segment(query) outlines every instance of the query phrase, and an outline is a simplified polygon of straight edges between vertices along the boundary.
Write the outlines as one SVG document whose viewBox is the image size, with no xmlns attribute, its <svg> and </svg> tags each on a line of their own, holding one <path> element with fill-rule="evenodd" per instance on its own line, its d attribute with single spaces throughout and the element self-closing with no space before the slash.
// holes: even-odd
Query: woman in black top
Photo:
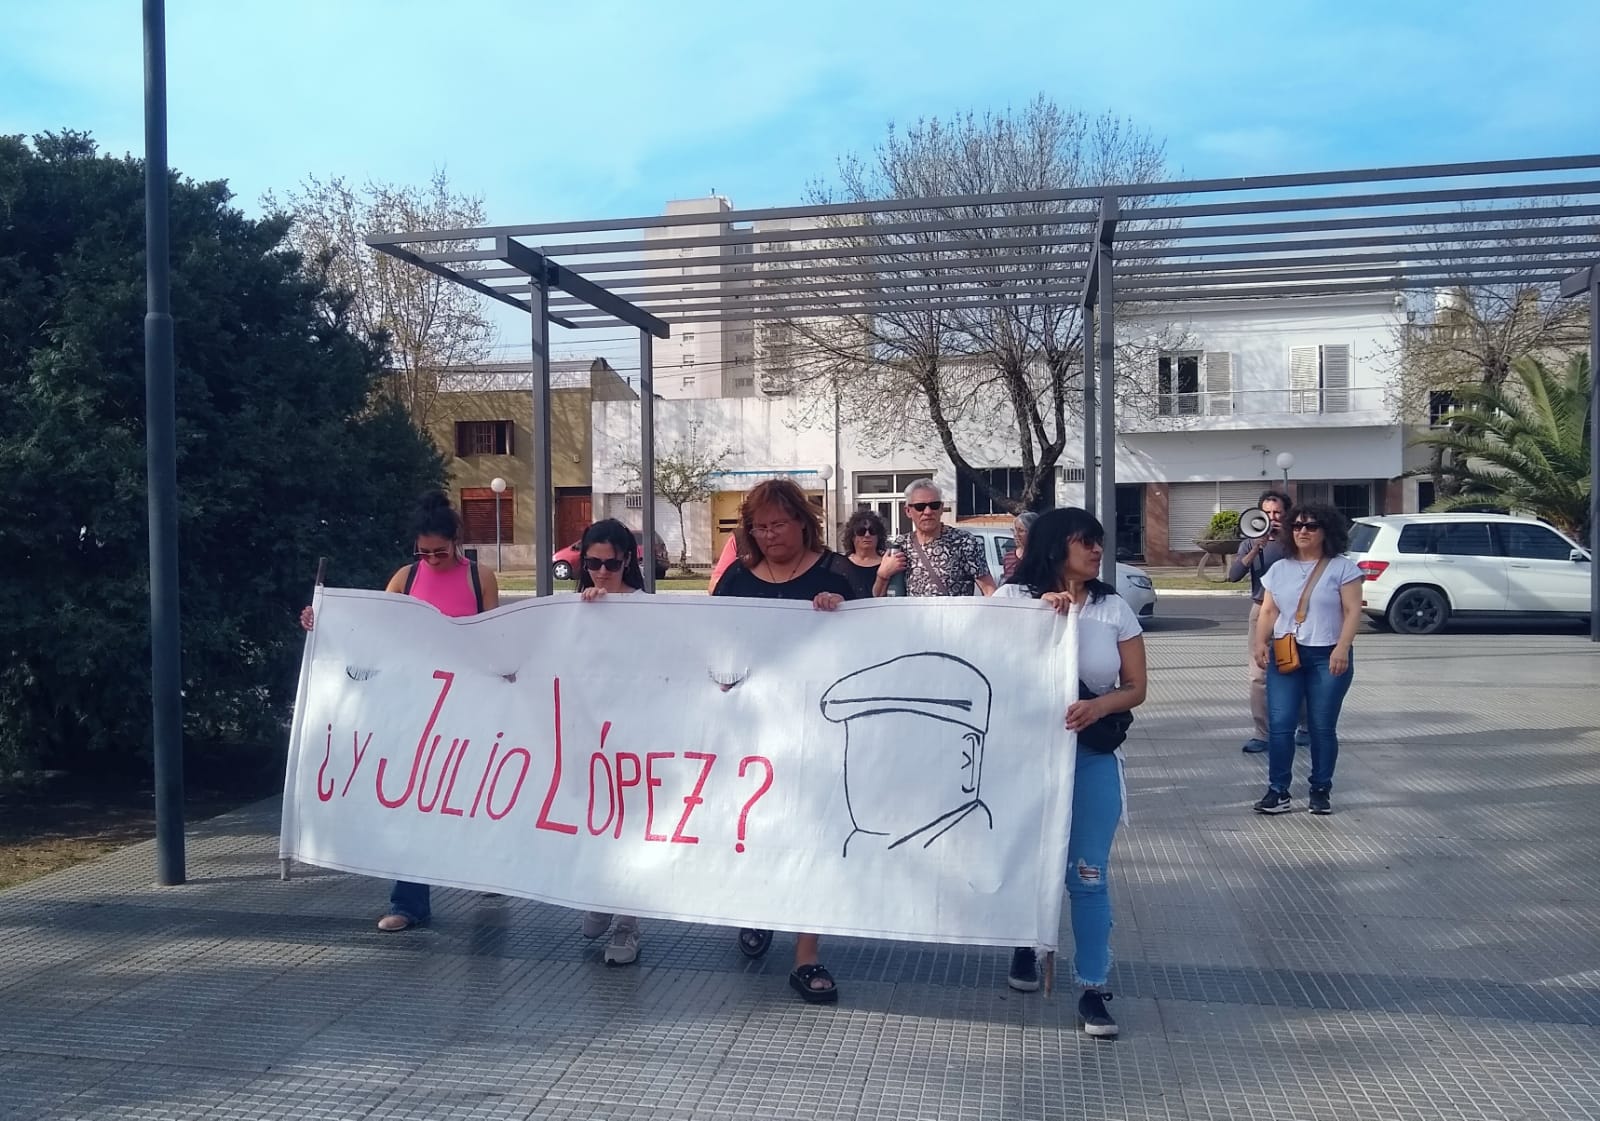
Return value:
<svg viewBox="0 0 1600 1121">
<path fill-rule="evenodd" d="M 712 593 L 716 596 L 810 601 L 819 610 L 832 611 L 848 599 L 859 598 L 848 573 L 854 566 L 844 557 L 823 547 L 819 517 L 793 480 L 779 479 L 759 483 L 743 500 L 740 516 L 748 552 L 727 568 Z M 803 932 L 796 936 L 794 966 L 789 985 L 808 1003 L 836 1002 L 839 990 L 829 972 L 819 963 L 819 936 Z M 760 957 L 770 947 L 773 931 L 744 928 L 739 931 L 739 948 L 749 957 Z"/>
<path fill-rule="evenodd" d="M 856 598 L 871 598 L 874 583 L 887 541 L 887 531 L 882 519 L 870 509 L 860 509 L 853 514 L 846 524 L 840 548 L 851 550 L 845 556 L 850 563 L 848 576 L 856 590 Z"/>
</svg>

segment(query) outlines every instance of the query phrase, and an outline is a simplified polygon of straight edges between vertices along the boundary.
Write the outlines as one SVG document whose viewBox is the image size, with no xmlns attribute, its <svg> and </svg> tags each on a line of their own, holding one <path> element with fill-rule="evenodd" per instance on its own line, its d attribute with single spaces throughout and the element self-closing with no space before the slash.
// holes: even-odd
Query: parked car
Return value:
<svg viewBox="0 0 1600 1121">
<path fill-rule="evenodd" d="M 581 540 L 557 551 L 552 557 L 552 574 L 556 580 L 572 580 L 576 579 L 580 555 Z M 670 558 L 664 541 L 659 534 L 653 534 L 653 551 L 655 566 L 655 579 L 660 580 L 666 577 L 670 564 Z M 642 566 L 644 561 L 642 544 L 639 548 L 639 559 Z M 632 528 L 636 538 L 640 535 L 640 530 Z"/>
<path fill-rule="evenodd" d="M 1437 513 L 1376 516 L 1357 519 L 1352 526 L 1348 554 L 1366 574 L 1362 588 L 1364 613 L 1376 625 L 1407 634 L 1424 635 L 1439 632 L 1451 618 L 1522 617 L 1554 620 L 1585 619 L 1590 615 L 1591 555 L 1582 546 L 1547 524 L 1530 517 L 1484 513 Z"/>
<path fill-rule="evenodd" d="M 1132 606 L 1138 616 L 1145 619 L 1153 617 L 1158 598 L 1151 579 L 1143 570 L 1118 562 L 1116 566 L 1116 585 L 1118 593 Z M 1015 538 L 1009 527 L 978 524 L 962 524 L 957 527 L 978 536 L 984 543 L 985 555 L 992 573 L 998 583 L 1002 574 L 1004 557 L 1015 548 Z"/>
</svg>

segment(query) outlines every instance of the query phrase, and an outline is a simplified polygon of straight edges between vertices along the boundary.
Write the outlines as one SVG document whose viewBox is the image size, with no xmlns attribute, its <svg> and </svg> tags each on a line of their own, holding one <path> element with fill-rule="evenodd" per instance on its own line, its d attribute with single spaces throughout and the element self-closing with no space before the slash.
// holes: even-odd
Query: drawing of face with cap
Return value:
<svg viewBox="0 0 1600 1121">
<path fill-rule="evenodd" d="M 836 681 L 823 695 L 820 708 L 827 721 L 844 724 L 846 740 L 844 766 L 847 801 L 854 829 L 844 848 L 864 834 L 878 838 L 885 847 L 926 846 L 971 816 L 989 827 L 993 821 L 979 793 L 992 690 L 986 678 L 970 663 L 942 652 L 905 655 L 861 670 Z"/>
</svg>

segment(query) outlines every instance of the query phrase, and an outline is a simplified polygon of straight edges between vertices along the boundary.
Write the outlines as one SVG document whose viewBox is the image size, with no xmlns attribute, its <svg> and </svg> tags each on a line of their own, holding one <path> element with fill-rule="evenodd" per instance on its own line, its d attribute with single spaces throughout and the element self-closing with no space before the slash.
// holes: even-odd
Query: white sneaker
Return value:
<svg viewBox="0 0 1600 1121">
<path fill-rule="evenodd" d="M 580 928 L 582 936 L 587 939 L 596 939 L 602 936 L 610 929 L 613 917 L 612 913 L 605 913 L 589 911 L 583 914 Z"/>
<path fill-rule="evenodd" d="M 616 926 L 604 951 L 603 958 L 607 965 L 616 966 L 632 964 L 637 961 L 639 953 L 639 931 L 637 925 L 624 920 Z"/>
</svg>

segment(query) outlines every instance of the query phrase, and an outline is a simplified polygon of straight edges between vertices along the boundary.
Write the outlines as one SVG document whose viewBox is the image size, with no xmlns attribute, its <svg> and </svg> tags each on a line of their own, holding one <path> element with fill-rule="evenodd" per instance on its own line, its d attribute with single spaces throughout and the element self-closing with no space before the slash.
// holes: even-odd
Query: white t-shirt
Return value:
<svg viewBox="0 0 1600 1121">
<path fill-rule="evenodd" d="M 1121 667 L 1119 643 L 1141 635 L 1142 628 L 1134 611 L 1122 597 L 1112 592 L 1097 603 L 1089 602 L 1081 608 L 1079 618 L 1078 676 L 1088 688 L 1098 695 L 1113 689 L 1118 683 Z M 996 590 L 995 597 L 1030 599 L 1031 595 L 1025 587 L 1014 584 L 1004 584 Z"/>
<path fill-rule="evenodd" d="M 1338 642 L 1344 619 L 1340 591 L 1344 585 L 1364 579 L 1364 573 L 1347 556 L 1331 557 L 1310 597 L 1305 621 L 1296 632 L 1295 616 L 1305 584 L 1317 562 L 1284 557 L 1272 565 L 1262 579 L 1263 587 L 1271 594 L 1279 612 L 1274 628 L 1274 638 L 1295 632 L 1299 644 L 1315 647 L 1335 646 Z"/>
</svg>

